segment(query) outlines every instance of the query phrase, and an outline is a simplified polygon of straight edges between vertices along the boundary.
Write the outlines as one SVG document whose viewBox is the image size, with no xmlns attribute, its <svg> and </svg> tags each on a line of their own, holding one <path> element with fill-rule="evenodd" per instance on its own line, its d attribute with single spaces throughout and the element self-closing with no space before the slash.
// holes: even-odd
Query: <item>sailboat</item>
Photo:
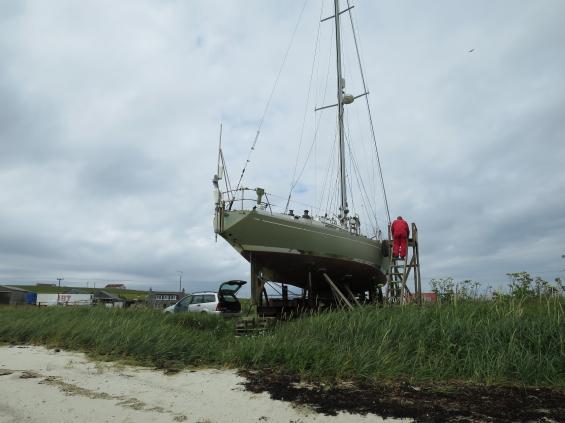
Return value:
<svg viewBox="0 0 565 423">
<path fill-rule="evenodd" d="M 345 106 L 353 102 L 357 97 L 345 93 L 345 84 L 342 74 L 340 15 L 352 9 L 341 10 L 339 0 L 334 0 L 334 10 L 335 32 L 337 89 L 337 104 L 327 107 L 336 107 L 337 113 L 339 164 L 339 209 L 335 218 L 311 216 L 307 209 L 302 215 L 295 215 L 291 209 L 280 213 L 272 211 L 267 192 L 262 188 L 249 189 L 241 188 L 220 190 L 220 181 L 226 178 L 225 161 L 221 147 L 221 133 L 217 172 L 213 178 L 215 201 L 214 232 L 225 240 L 251 264 L 251 297 L 260 312 L 273 307 L 274 301 L 268 298 L 264 284 L 271 280 L 281 285 L 284 305 L 289 307 L 286 285 L 302 288 L 302 295 L 293 299 L 293 304 L 303 308 L 340 303 L 349 305 L 376 299 L 379 288 L 386 283 L 386 273 L 390 263 L 388 244 L 377 236 L 369 237 L 361 233 L 359 216 L 350 214 L 346 178 L 346 143 L 344 131 L 344 116 Z M 228 182 L 226 188 L 231 188 Z"/>
</svg>

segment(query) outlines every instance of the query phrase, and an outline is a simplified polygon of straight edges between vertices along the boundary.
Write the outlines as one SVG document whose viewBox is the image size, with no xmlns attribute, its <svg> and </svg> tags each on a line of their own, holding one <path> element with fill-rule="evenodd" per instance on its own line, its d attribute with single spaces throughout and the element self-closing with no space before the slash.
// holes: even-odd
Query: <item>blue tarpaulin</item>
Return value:
<svg viewBox="0 0 565 423">
<path fill-rule="evenodd" d="M 37 294 L 33 292 L 28 292 L 25 297 L 26 299 L 26 304 L 33 305 L 35 305 L 36 304 Z"/>
</svg>

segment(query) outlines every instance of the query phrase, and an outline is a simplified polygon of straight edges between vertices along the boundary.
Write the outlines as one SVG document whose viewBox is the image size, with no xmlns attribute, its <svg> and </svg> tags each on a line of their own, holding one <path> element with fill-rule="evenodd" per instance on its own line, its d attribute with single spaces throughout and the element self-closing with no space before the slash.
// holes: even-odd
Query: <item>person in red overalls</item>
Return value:
<svg viewBox="0 0 565 423">
<path fill-rule="evenodd" d="M 407 251 L 407 243 L 410 231 L 408 224 L 401 216 L 398 216 L 396 220 L 392 223 L 391 227 L 391 231 L 393 238 L 393 258 L 405 258 Z"/>
</svg>

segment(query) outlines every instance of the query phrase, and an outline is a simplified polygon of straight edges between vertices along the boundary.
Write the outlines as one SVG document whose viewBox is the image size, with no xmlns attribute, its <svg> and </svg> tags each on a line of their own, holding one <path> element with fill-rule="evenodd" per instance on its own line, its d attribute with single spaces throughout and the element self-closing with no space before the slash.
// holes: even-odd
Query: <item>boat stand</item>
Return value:
<svg viewBox="0 0 565 423">
<path fill-rule="evenodd" d="M 323 276 L 328 284 L 329 284 L 335 297 L 340 304 L 352 310 L 355 309 L 351 303 L 338 287 L 324 271 Z M 359 304 L 351 291 L 345 282 L 343 285 L 345 289 L 354 301 Z"/>
<path fill-rule="evenodd" d="M 401 259 L 393 257 L 393 243 L 389 225 L 389 237 L 388 241 L 389 247 L 389 257 L 391 257 L 390 265 L 387 274 L 387 280 L 386 299 L 389 304 L 398 304 L 403 305 L 413 302 L 422 305 L 420 267 L 418 237 L 418 231 L 415 223 L 411 223 L 411 230 L 412 238 L 408 239 L 408 250 L 405 258 Z M 407 284 L 411 278 L 413 282 L 414 293 L 411 292 Z"/>
<path fill-rule="evenodd" d="M 288 293 L 288 287 L 283 284 L 279 293 L 280 298 L 270 298 L 267 292 L 266 285 L 272 285 L 269 280 L 264 269 L 251 260 L 251 299 L 252 305 L 256 308 L 259 318 L 268 318 L 272 317 L 281 318 L 289 318 L 297 313 L 297 308 L 296 301 L 289 300 Z"/>
<path fill-rule="evenodd" d="M 269 272 L 264 269 L 251 260 L 251 297 L 252 305 L 256 307 L 258 316 L 265 317 L 290 318 L 306 312 L 310 312 L 328 308 L 343 308 L 352 310 L 362 304 L 352 291 L 348 283 L 348 276 L 342 277 L 340 281 L 332 279 L 325 268 L 311 269 L 305 273 L 305 283 L 300 296 L 295 293 L 293 297 L 289 298 L 288 286 L 284 284 L 279 285 L 269 280 Z M 269 296 L 266 289 L 267 285 L 276 291 L 276 296 Z M 315 277 L 318 281 L 322 280 L 327 284 L 325 288 L 312 282 Z M 370 299 L 374 300 L 374 293 L 369 292 Z"/>
</svg>

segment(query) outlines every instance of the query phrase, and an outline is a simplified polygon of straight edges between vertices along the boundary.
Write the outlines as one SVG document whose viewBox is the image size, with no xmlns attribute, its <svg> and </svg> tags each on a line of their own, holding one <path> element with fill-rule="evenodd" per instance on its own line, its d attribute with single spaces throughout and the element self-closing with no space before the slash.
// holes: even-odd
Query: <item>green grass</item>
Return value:
<svg viewBox="0 0 565 423">
<path fill-rule="evenodd" d="M 94 308 L 0 308 L 0 342 L 44 344 L 72 350 L 80 350 L 110 359 L 125 359 L 131 362 L 162 367 L 202 366 L 241 367 L 258 369 L 271 368 L 327 381 L 349 379 L 368 381 L 410 380 L 415 382 L 436 381 L 457 381 L 565 388 L 565 301 L 559 298 L 520 300 L 508 298 L 498 301 L 478 301 L 420 307 L 413 306 L 380 309 L 369 307 L 351 312 L 340 311 L 318 315 L 280 324 L 271 332 L 261 336 L 239 338 L 234 336 L 233 320 L 189 314 L 169 316 L 150 310 L 129 310 Z"/>
</svg>

